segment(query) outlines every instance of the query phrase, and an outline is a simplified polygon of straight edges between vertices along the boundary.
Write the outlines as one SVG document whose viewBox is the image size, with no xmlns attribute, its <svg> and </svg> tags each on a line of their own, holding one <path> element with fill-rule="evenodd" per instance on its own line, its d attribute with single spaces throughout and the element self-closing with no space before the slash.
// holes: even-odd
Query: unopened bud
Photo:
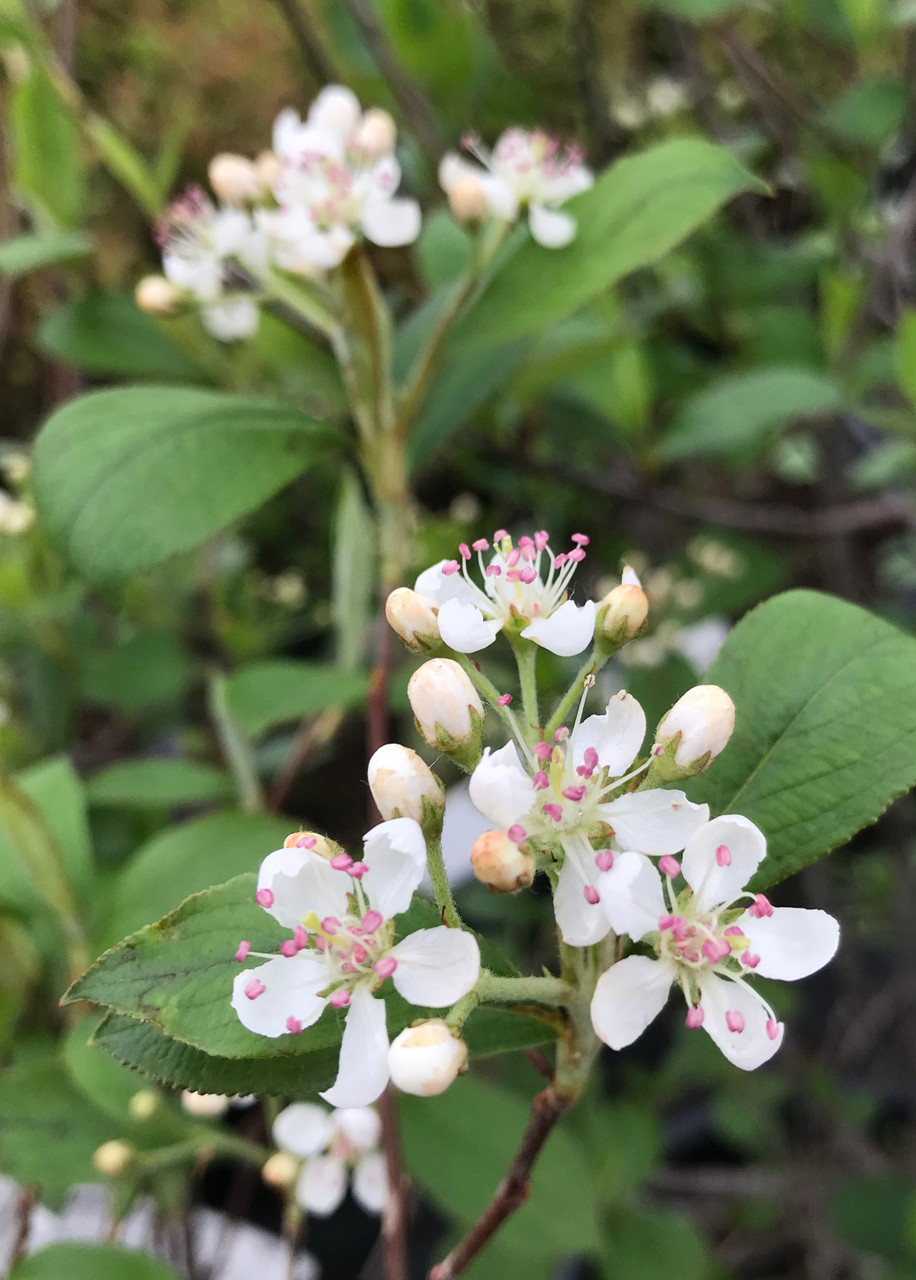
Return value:
<svg viewBox="0 0 916 1280">
<path fill-rule="evenodd" d="M 117 1178 L 124 1174 L 130 1166 L 134 1158 L 134 1150 L 129 1144 L 121 1140 L 113 1140 L 105 1143 L 96 1150 L 92 1157 L 93 1164 L 97 1171 L 110 1178 Z"/>
<path fill-rule="evenodd" d="M 489 204 L 485 190 L 479 180 L 472 175 L 468 174 L 457 180 L 448 191 L 448 199 L 451 212 L 457 221 L 463 224 L 482 222 L 489 214 Z"/>
<path fill-rule="evenodd" d="M 214 1094 L 203 1094 L 186 1090 L 181 1093 L 181 1105 L 187 1113 L 196 1118 L 216 1119 L 222 1116 L 228 1111 L 230 1104 L 230 1098 L 224 1095 Z"/>
<path fill-rule="evenodd" d="M 298 831 L 287 836 L 284 841 L 284 848 L 295 847 L 304 848 L 315 853 L 329 861 L 345 851 L 341 845 L 316 832 L 308 831 Z"/>
<path fill-rule="evenodd" d="M 664 776 L 667 780 L 691 776 L 704 770 L 726 746 L 734 729 L 735 709 L 732 698 L 717 685 L 700 685 L 691 689 L 677 702 L 660 722 L 656 731 L 653 766 L 656 777 Z"/>
<path fill-rule="evenodd" d="M 260 186 L 263 190 L 270 190 L 283 174 L 283 163 L 273 151 L 267 150 L 258 155 L 254 163 L 255 172 Z"/>
<path fill-rule="evenodd" d="M 383 819 L 388 820 L 395 817 L 410 817 L 423 825 L 433 816 L 440 824 L 446 800 L 442 784 L 416 752 L 399 744 L 391 743 L 381 747 L 371 757 L 368 767 L 368 780 L 371 792 Z"/>
<path fill-rule="evenodd" d="M 354 145 L 375 158 L 394 150 L 397 132 L 394 120 L 388 112 L 380 108 L 371 108 L 364 112 L 353 139 Z"/>
<path fill-rule="evenodd" d="M 466 768 L 471 768 L 478 762 L 484 709 L 476 690 L 461 666 L 452 659 L 434 658 L 424 664 L 413 673 L 408 684 L 408 697 L 414 713 L 417 729 L 427 744 L 453 757 Z"/>
<path fill-rule="evenodd" d="M 297 1180 L 301 1167 L 301 1162 L 297 1157 L 286 1151 L 278 1151 L 268 1158 L 262 1168 L 262 1177 L 265 1183 L 279 1190 L 285 1190 L 291 1187 Z"/>
<path fill-rule="evenodd" d="M 431 596 L 402 586 L 393 591 L 387 598 L 385 609 L 387 621 L 406 646 L 413 651 L 431 653 L 439 651 L 442 646 L 437 617 L 438 604 Z"/>
<path fill-rule="evenodd" d="M 533 859 L 527 854 L 502 830 L 489 830 L 476 839 L 471 849 L 471 861 L 476 878 L 493 892 L 508 893 L 530 886 L 534 878 L 536 867 Z"/>
<path fill-rule="evenodd" d="M 128 1105 L 128 1110 L 131 1118 L 141 1123 L 149 1121 L 160 1108 L 160 1097 L 154 1090 L 141 1090 L 132 1096 Z"/>
<path fill-rule="evenodd" d="M 468 1055 L 467 1046 L 442 1019 L 434 1019 L 402 1031 L 391 1044 L 389 1052 L 389 1068 L 392 1081 L 403 1092 L 428 1097 L 443 1093 L 466 1068 Z"/>
<path fill-rule="evenodd" d="M 218 198 L 226 204 L 237 206 L 255 201 L 261 193 L 261 184 L 255 164 L 243 156 L 230 153 L 221 153 L 212 158 L 208 168 L 208 175 L 211 186 Z"/>
<path fill-rule="evenodd" d="M 140 280 L 135 288 L 135 299 L 138 307 L 149 314 L 158 315 L 173 314 L 182 301 L 182 291 L 164 276 L 158 275 L 151 275 Z"/>
<path fill-rule="evenodd" d="M 624 569 L 621 584 L 608 592 L 599 605 L 597 624 L 597 631 L 616 648 L 637 637 L 645 628 L 649 607 L 648 598 L 635 573 L 629 566 Z"/>
</svg>

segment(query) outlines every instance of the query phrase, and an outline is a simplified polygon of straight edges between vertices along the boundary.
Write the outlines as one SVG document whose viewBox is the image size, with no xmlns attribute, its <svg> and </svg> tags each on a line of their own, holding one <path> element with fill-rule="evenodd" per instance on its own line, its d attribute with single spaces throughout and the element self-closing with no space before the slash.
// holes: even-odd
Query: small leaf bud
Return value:
<svg viewBox="0 0 916 1280">
<path fill-rule="evenodd" d="M 383 746 L 374 753 L 368 764 L 368 779 L 371 792 L 383 819 L 388 820 L 395 817 L 411 817 L 422 825 L 429 821 L 431 806 L 437 813 L 439 822 L 444 811 L 445 797 L 443 785 L 416 752 L 400 744 L 392 743 Z"/>
<path fill-rule="evenodd" d="M 443 1093 L 466 1068 L 468 1055 L 467 1044 L 441 1019 L 433 1019 L 402 1031 L 392 1043 L 389 1052 L 389 1068 L 392 1081 L 403 1092 L 428 1097 Z"/>
<path fill-rule="evenodd" d="M 476 839 L 471 849 L 471 861 L 476 878 L 493 892 L 510 893 L 530 886 L 534 878 L 536 867 L 533 859 L 502 830 L 489 830 Z"/>
<path fill-rule="evenodd" d="M 94 1153 L 92 1157 L 93 1164 L 97 1171 L 110 1178 L 116 1178 L 122 1176 L 132 1164 L 134 1157 L 134 1150 L 129 1144 L 121 1140 L 112 1140 L 101 1145 Z"/>
<path fill-rule="evenodd" d="M 415 652 L 435 653 L 443 647 L 437 621 L 438 603 L 429 596 L 406 587 L 395 589 L 387 598 L 385 610 L 388 623 L 408 648 Z"/>
</svg>

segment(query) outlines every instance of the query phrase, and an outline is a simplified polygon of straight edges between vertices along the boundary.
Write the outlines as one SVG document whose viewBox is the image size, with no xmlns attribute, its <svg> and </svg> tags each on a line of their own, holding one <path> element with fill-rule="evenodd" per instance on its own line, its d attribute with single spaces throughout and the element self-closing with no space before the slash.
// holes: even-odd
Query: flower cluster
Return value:
<svg viewBox="0 0 916 1280">
<path fill-rule="evenodd" d="M 293 1103 L 280 1112 L 273 1124 L 272 1135 L 278 1150 L 265 1164 L 263 1171 L 264 1180 L 275 1186 L 292 1188 L 296 1202 L 306 1212 L 318 1217 L 330 1216 L 342 1203 L 349 1185 L 356 1200 L 367 1213 L 381 1214 L 387 1198 L 387 1178 L 385 1160 L 380 1148 L 381 1122 L 377 1112 L 369 1106 L 329 1110 L 316 1104 Z"/>
</svg>

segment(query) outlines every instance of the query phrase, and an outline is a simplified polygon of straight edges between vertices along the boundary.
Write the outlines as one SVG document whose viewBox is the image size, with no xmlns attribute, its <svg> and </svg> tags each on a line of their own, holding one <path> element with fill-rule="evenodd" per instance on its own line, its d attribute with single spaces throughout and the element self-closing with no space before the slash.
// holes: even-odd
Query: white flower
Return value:
<svg viewBox="0 0 916 1280">
<path fill-rule="evenodd" d="M 377 1113 L 370 1107 L 339 1108 L 330 1111 L 315 1104 L 293 1103 L 277 1116 L 273 1126 L 273 1138 L 280 1151 L 296 1157 L 303 1162 L 296 1176 L 296 1200 L 303 1209 L 315 1216 L 323 1217 L 332 1214 L 342 1203 L 350 1177 L 354 1196 L 367 1212 L 377 1214 L 383 1210 L 387 1196 L 387 1181 L 385 1161 L 379 1149 L 381 1123 Z"/>
<path fill-rule="evenodd" d="M 258 212 L 258 225 L 274 240 L 276 263 L 285 270 L 303 272 L 333 268 L 341 262 L 360 233 L 379 246 L 397 246 L 411 243 L 419 234 L 421 215 L 416 200 L 393 198 L 400 182 L 400 168 L 393 154 L 394 126 L 388 115 L 373 109 L 363 114 L 353 92 L 340 86 L 328 86 L 317 96 L 304 122 L 291 110 L 284 110 L 275 122 L 273 144 L 280 168 L 271 183 L 279 208 Z"/>
<path fill-rule="evenodd" d="M 558 210 L 569 198 L 593 186 L 593 174 L 584 164 L 579 148 L 563 146 L 544 131 L 510 128 L 502 134 L 491 154 L 476 139 L 468 139 L 465 145 L 484 167 L 471 164 L 455 153 L 449 153 L 442 160 L 439 170 L 440 184 L 449 196 L 471 177 L 483 190 L 491 214 L 502 221 L 514 221 L 520 207 L 527 207 L 531 234 L 538 243 L 549 248 L 563 247 L 576 236 L 576 219 Z"/>
<path fill-rule="evenodd" d="M 582 652 L 593 641 L 596 607 L 594 600 L 577 607 L 566 595 L 575 569 L 585 557 L 588 538 L 580 534 L 573 535 L 574 550 L 554 555 L 548 544 L 548 534 L 540 530 L 533 537 L 522 536 L 516 548 L 505 530 L 498 530 L 492 543 L 480 538 L 469 547 L 464 542 L 459 546 L 460 560 L 444 560 L 421 573 L 416 582 L 416 589 L 439 603 L 438 624 L 442 641 L 455 652 L 474 653 L 492 644 L 501 629 L 509 627 L 559 656 L 571 656 Z M 468 565 L 475 551 L 483 584 L 479 587 L 468 573 Z"/>
<path fill-rule="evenodd" d="M 365 838 L 363 860 L 354 862 L 346 853 L 327 860 L 316 853 L 308 836 L 300 846 L 285 847 L 268 855 L 259 871 L 257 900 L 291 935 L 277 956 L 236 976 L 231 1001 L 246 1028 L 270 1038 L 299 1033 L 316 1022 L 326 1006 L 347 1010 L 337 1080 L 322 1096 L 336 1107 L 364 1106 L 378 1098 L 389 1078 L 385 1004 L 374 995 L 389 976 L 405 1001 L 425 1007 L 448 1007 L 472 989 L 479 977 L 480 959 L 477 942 L 469 932 L 441 927 L 416 931 L 395 944 L 394 916 L 406 910 L 425 870 L 426 850 L 421 828 L 412 818 L 398 818 L 375 827 Z M 243 960 L 249 953 L 244 943 L 237 953 Z"/>
<path fill-rule="evenodd" d="M 656 875 L 645 855 L 662 856 L 681 851 L 692 834 L 708 820 L 708 806 L 692 804 L 681 791 L 652 789 L 607 798 L 627 780 L 625 772 L 642 746 L 646 726 L 644 713 L 636 699 L 623 691 L 611 698 L 604 713 L 580 721 L 566 739 L 536 746 L 533 777 L 522 765 L 513 743 L 493 753 L 487 751 L 470 779 L 470 796 L 480 812 L 506 830 L 510 839 L 554 852 L 559 846 L 563 854 L 554 897 L 554 909 L 565 943 L 578 946 L 591 945 L 607 935 L 612 925 L 600 891 L 602 882 L 612 871 L 619 884 L 621 873 L 617 865 L 627 857 L 619 851 L 638 850 L 630 855 Z M 592 843 L 597 838 L 603 845 L 597 852 Z"/>
<path fill-rule="evenodd" d="M 402 1091 L 422 1097 L 435 1096 L 444 1092 L 467 1065 L 468 1049 L 463 1040 L 441 1019 L 432 1019 L 417 1026 L 405 1028 L 392 1043 L 389 1053 L 389 1063 L 392 1081 Z"/>
<path fill-rule="evenodd" d="M 248 299 L 241 298 L 228 302 L 203 307 L 201 311 L 201 320 L 205 328 L 220 341 L 229 342 L 247 339 L 256 332 L 259 321 L 259 310 L 255 303 Z"/>
<path fill-rule="evenodd" d="M 247 213 L 238 208 L 216 208 L 199 187 L 192 187 L 172 204 L 156 233 L 163 252 L 163 270 L 168 280 L 203 303 L 213 303 L 221 298 L 229 264 L 235 262 L 254 275 L 260 274 L 266 266 L 266 244 Z"/>
<path fill-rule="evenodd" d="M 754 824 L 739 815 L 724 815 L 709 822 L 687 841 L 681 867 L 692 893 L 677 899 L 668 879 L 669 902 L 666 906 L 660 878 L 645 860 L 655 880 L 643 876 L 639 894 L 642 910 L 655 915 L 656 959 L 634 954 L 613 965 L 598 981 L 591 1007 L 592 1021 L 599 1038 L 616 1050 L 633 1042 L 664 1007 L 672 984 L 681 988 L 688 1005 L 687 1026 L 704 1028 L 730 1062 L 747 1071 L 758 1067 L 777 1051 L 785 1030 L 759 992 L 746 981 L 751 971 L 768 978 L 797 980 L 817 971 L 833 957 L 840 939 L 837 921 L 821 910 L 773 908 L 764 896 L 743 889 L 766 854 L 765 838 Z"/>
</svg>

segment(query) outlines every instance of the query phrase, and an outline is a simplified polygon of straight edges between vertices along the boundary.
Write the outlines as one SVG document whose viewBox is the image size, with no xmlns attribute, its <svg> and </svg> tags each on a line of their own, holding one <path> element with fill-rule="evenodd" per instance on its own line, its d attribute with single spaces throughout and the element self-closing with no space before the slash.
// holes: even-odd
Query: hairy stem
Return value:
<svg viewBox="0 0 916 1280">
<path fill-rule="evenodd" d="M 595 647 L 579 669 L 568 690 L 558 705 L 553 715 L 545 727 L 545 738 L 549 739 L 563 723 L 583 693 L 586 679 L 597 674 L 605 664 L 610 656 L 610 652 L 603 652 Z"/>
<path fill-rule="evenodd" d="M 566 1005 L 574 990 L 565 979 L 551 976 L 515 977 L 496 975 L 485 969 L 481 974 L 476 990 L 481 1003 L 507 1003 L 511 1004 L 532 1002 L 555 1006 Z"/>
<path fill-rule="evenodd" d="M 454 655 L 477 689 L 492 707 L 503 719 L 512 737 L 515 731 L 512 715 L 506 707 L 499 704 L 500 692 L 486 675 L 481 671 L 472 658 L 462 654 Z"/>
<path fill-rule="evenodd" d="M 462 928 L 462 923 L 456 908 L 444 864 L 440 837 L 427 838 L 427 865 L 435 899 L 443 924 L 453 928 Z"/>
<path fill-rule="evenodd" d="M 512 646 L 517 662 L 522 699 L 523 712 L 528 730 L 536 730 L 539 726 L 539 712 L 536 669 L 538 649 L 535 643 L 518 638 L 513 640 Z M 528 732 L 525 737 L 531 737 Z"/>
</svg>

